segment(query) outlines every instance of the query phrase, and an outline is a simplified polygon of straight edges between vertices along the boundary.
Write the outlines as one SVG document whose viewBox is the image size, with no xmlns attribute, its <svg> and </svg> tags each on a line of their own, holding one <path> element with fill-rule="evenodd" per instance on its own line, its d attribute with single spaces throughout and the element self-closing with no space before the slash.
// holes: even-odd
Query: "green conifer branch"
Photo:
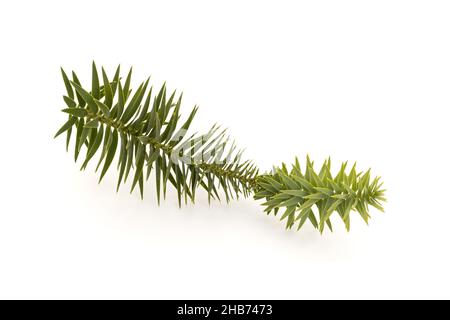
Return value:
<svg viewBox="0 0 450 320">
<path fill-rule="evenodd" d="M 74 156 L 76 162 L 82 149 L 86 154 L 80 169 L 85 169 L 96 154 L 98 158 L 96 171 L 100 169 L 100 183 L 116 158 L 118 173 L 117 189 L 130 178 L 131 182 L 131 192 L 138 188 L 143 198 L 144 182 L 154 173 L 158 204 L 162 195 L 165 199 L 168 182 L 177 190 L 178 206 L 189 201 L 195 202 L 197 188 L 202 188 L 207 192 L 208 200 L 225 197 L 226 201 L 253 194 L 255 199 L 265 199 L 265 212 L 277 214 L 280 209 L 284 210 L 280 220 L 286 219 L 286 228 L 292 228 L 297 222 L 297 230 L 308 220 L 322 233 L 326 224 L 332 231 L 331 216 L 336 211 L 349 231 L 350 225 L 350 211 L 357 211 L 367 223 L 369 218 L 369 205 L 383 211 L 381 203 L 385 200 L 379 177 L 370 180 L 370 170 L 365 173 L 356 171 L 355 165 L 347 174 L 345 162 L 336 176 L 332 177 L 330 160 L 325 161 L 319 173 L 314 172 L 313 164 L 308 157 L 305 172 L 301 171 L 297 158 L 290 171 L 285 164 L 269 173 L 260 174 L 254 162 L 241 160 L 242 151 L 236 149 L 234 143 L 230 144 L 226 131 L 215 125 L 205 134 L 187 134 L 198 108 L 194 107 L 183 123 L 179 122 L 182 95 L 177 96 L 175 91 L 169 94 L 165 83 L 156 94 L 146 79 L 132 95 L 130 70 L 124 83 L 121 78 L 119 65 L 111 81 L 102 67 L 101 82 L 95 63 L 93 63 L 91 89 L 83 88 L 76 74 L 72 71 L 72 81 L 61 68 L 67 95 L 62 96 L 67 107 L 61 111 L 68 113 L 68 119 L 58 131 L 54 137 L 66 132 L 66 149 L 69 149 L 72 133 L 75 137 Z"/>
<path fill-rule="evenodd" d="M 254 196 L 255 199 L 265 199 L 265 212 L 277 214 L 280 209 L 284 210 L 280 220 L 286 219 L 286 228 L 291 228 L 297 223 L 298 231 L 308 219 L 313 226 L 323 232 L 325 224 L 332 232 L 331 216 L 335 211 L 343 221 L 347 229 L 350 230 L 350 211 L 357 211 L 367 224 L 370 217 L 369 212 L 369 205 L 383 211 L 382 202 L 386 201 L 380 178 L 370 179 L 370 170 L 366 172 L 356 172 L 356 163 L 348 173 L 346 172 L 347 162 L 342 164 L 339 172 L 334 178 L 331 173 L 331 160 L 329 159 L 324 162 L 319 173 L 314 172 L 313 164 L 307 156 L 306 168 L 303 173 L 297 158 L 290 171 L 284 163 L 281 168 L 274 168 L 273 173 L 257 177 L 258 187 Z M 318 220 L 314 211 L 318 212 Z"/>
</svg>

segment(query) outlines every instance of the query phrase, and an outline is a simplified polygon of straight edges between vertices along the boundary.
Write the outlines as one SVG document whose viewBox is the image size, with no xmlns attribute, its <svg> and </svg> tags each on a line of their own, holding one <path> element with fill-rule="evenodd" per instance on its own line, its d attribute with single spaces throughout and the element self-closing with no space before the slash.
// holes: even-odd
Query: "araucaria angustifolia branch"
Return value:
<svg viewBox="0 0 450 320">
<path fill-rule="evenodd" d="M 215 125 L 205 134 L 189 134 L 189 129 L 198 109 L 194 107 L 184 121 L 180 123 L 180 111 L 182 96 L 168 90 L 165 84 L 156 92 L 146 79 L 133 94 L 130 87 L 132 68 L 123 83 L 120 73 L 120 65 L 116 70 L 114 76 L 110 79 L 102 67 L 101 78 L 94 62 L 90 90 L 82 86 L 74 71 L 71 78 L 61 69 L 66 91 L 63 98 L 67 106 L 63 111 L 69 117 L 54 137 L 66 132 L 66 148 L 69 149 L 72 135 L 74 138 L 74 157 L 76 162 L 83 149 L 85 153 L 81 168 L 85 169 L 94 156 L 98 155 L 96 171 L 100 170 L 100 182 L 116 158 L 118 174 L 117 189 L 130 178 L 132 192 L 137 186 L 143 198 L 144 182 L 154 175 L 157 201 L 166 196 L 167 184 L 172 185 L 176 189 L 179 206 L 190 201 L 195 203 L 197 189 L 202 189 L 207 193 L 209 201 L 223 197 L 228 201 L 251 195 L 256 199 L 264 199 L 265 213 L 277 215 L 280 211 L 281 220 L 286 220 L 286 228 L 301 228 L 307 220 L 321 232 L 327 227 L 332 230 L 331 217 L 336 211 L 349 231 L 350 227 L 350 213 L 355 210 L 367 223 L 369 219 L 369 205 L 383 211 L 382 202 L 386 201 L 379 176 L 371 180 L 370 171 L 358 172 L 355 165 L 347 169 L 347 162 L 342 164 L 337 174 L 332 176 L 330 159 L 325 161 L 317 173 L 314 168 L 314 164 L 308 157 L 303 171 L 297 158 L 289 169 L 285 164 L 261 175 L 256 165 L 251 161 L 242 159 L 242 151 L 237 149 L 234 143 L 229 143 L 229 138 L 226 131 Z"/>
</svg>

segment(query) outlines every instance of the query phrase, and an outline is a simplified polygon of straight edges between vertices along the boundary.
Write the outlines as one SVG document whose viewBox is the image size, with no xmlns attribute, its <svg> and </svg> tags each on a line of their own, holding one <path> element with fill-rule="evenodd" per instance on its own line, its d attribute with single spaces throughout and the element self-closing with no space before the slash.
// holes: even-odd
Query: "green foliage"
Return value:
<svg viewBox="0 0 450 320">
<path fill-rule="evenodd" d="M 228 201 L 241 195 L 248 196 L 258 172 L 254 164 L 249 161 L 241 162 L 241 152 L 228 142 L 227 132 L 214 125 L 208 133 L 200 135 L 186 135 L 198 109 L 194 107 L 184 122 L 180 122 L 180 111 L 182 95 L 177 96 L 175 91 L 169 93 L 165 84 L 156 92 L 149 84 L 149 79 L 141 83 L 133 95 L 130 87 L 132 71 L 131 68 L 123 85 L 121 79 L 119 65 L 111 82 L 102 67 L 102 86 L 95 63 L 92 65 L 92 85 L 90 90 L 83 88 L 74 72 L 72 82 L 62 69 L 67 95 L 63 97 L 67 107 L 61 111 L 68 114 L 69 118 L 58 131 L 55 137 L 66 132 L 68 148 L 73 132 L 75 137 L 74 153 L 76 162 L 82 150 L 85 149 L 85 158 L 80 169 L 85 169 L 96 154 L 100 156 L 95 170 L 100 170 L 100 182 L 116 159 L 118 174 L 117 191 L 128 179 L 131 183 L 131 192 L 137 188 L 143 198 L 144 181 L 149 179 L 153 170 L 157 189 L 157 198 L 159 203 L 161 195 L 165 197 L 168 183 L 177 191 L 179 205 L 190 200 L 194 203 L 197 188 L 205 189 L 209 199 L 219 199 L 222 195 Z"/>
<path fill-rule="evenodd" d="M 380 178 L 370 179 L 370 170 L 366 172 L 356 172 L 356 163 L 347 174 L 347 162 L 342 164 L 338 174 L 333 177 L 331 173 L 331 159 L 326 160 L 317 174 L 313 167 L 314 165 L 308 157 L 306 163 L 306 167 L 303 173 L 297 158 L 289 171 L 284 163 L 281 167 L 274 168 L 273 173 L 259 176 L 257 180 L 257 191 L 254 196 L 255 199 L 265 199 L 265 212 L 277 214 L 279 210 L 284 211 L 280 220 L 286 219 L 286 228 L 292 228 L 297 222 L 297 231 L 301 228 L 308 219 L 322 233 L 326 224 L 332 232 L 332 225 L 330 219 L 333 213 L 337 212 L 348 230 L 350 229 L 350 211 L 357 211 L 367 224 L 370 217 L 369 212 L 369 205 L 383 211 L 381 202 L 385 201 L 384 192 Z"/>
<path fill-rule="evenodd" d="M 355 209 L 367 223 L 369 218 L 368 205 L 383 210 L 381 202 L 385 200 L 379 177 L 371 181 L 369 172 L 362 173 L 353 168 L 346 174 L 346 162 L 337 175 L 332 178 L 329 159 L 325 162 L 318 174 L 314 171 L 313 164 L 308 157 L 305 173 L 301 172 L 297 159 L 290 172 L 284 165 L 270 173 L 259 175 L 257 167 L 250 161 L 241 161 L 242 151 L 237 150 L 234 143 L 230 143 L 226 131 L 215 125 L 205 134 L 187 134 L 198 110 L 196 105 L 184 120 L 180 122 L 182 94 L 177 95 L 175 91 L 169 92 L 165 84 L 157 91 L 151 86 L 148 79 L 140 84 L 134 94 L 131 88 L 132 68 L 122 83 L 120 65 L 116 70 L 113 77 L 109 78 L 104 68 L 100 74 L 93 62 L 91 88 L 83 87 L 76 74 L 72 71 L 72 81 L 61 68 L 66 93 L 63 97 L 66 107 L 62 111 L 69 117 L 54 137 L 66 133 L 66 150 L 73 140 L 74 160 L 78 161 L 80 154 L 85 153 L 80 169 L 85 170 L 90 162 L 97 158 L 96 171 L 99 171 L 99 183 L 113 166 L 118 170 L 117 191 L 125 182 L 129 181 L 132 193 L 137 188 L 143 198 L 145 181 L 151 177 L 155 180 L 157 201 L 166 196 L 167 185 L 171 185 L 176 191 L 179 205 L 195 200 L 198 188 L 205 190 L 209 200 L 225 197 L 226 201 L 253 194 L 255 199 L 265 199 L 266 212 L 276 214 L 280 209 L 284 210 L 280 220 L 286 219 L 288 229 L 297 223 L 299 230 L 308 219 L 321 233 L 326 225 L 332 230 L 330 219 L 333 212 L 337 212 L 344 222 L 347 229 L 350 228 L 350 212 Z"/>
</svg>

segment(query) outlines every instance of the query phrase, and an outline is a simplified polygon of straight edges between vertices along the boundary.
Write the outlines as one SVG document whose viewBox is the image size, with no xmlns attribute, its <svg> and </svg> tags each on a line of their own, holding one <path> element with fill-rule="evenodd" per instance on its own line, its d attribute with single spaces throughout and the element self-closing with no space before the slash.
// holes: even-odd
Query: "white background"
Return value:
<svg viewBox="0 0 450 320">
<path fill-rule="evenodd" d="M 449 298 L 450 190 L 449 160 L 450 46 L 450 5 L 448 1 L 163 1 L 78 1 L 5 1 L 0 4 L 1 171 L 0 198 L 0 298 L 389 298 Z M 300 232 L 284 231 L 284 223 L 262 213 L 264 207 L 250 198 L 238 202 L 209 204 L 203 195 L 196 205 L 178 209 L 173 192 L 158 208 L 152 181 L 148 182 L 144 202 L 125 188 L 115 194 L 117 173 L 111 170 L 100 186 L 92 167 L 83 173 L 64 149 L 64 138 L 53 140 L 54 133 L 67 118 L 62 114 L 64 88 L 58 67 L 76 70 L 83 84 L 90 84 L 90 67 L 93 59 L 111 73 L 119 62 L 125 68 L 134 65 L 135 84 L 150 74 L 156 87 L 167 79 L 169 87 L 184 91 L 184 115 L 195 103 L 201 106 L 192 128 L 202 130 L 219 121 L 263 170 L 299 155 L 303 163 L 307 153 L 319 163 L 330 154 L 336 167 L 342 160 L 357 161 L 361 170 L 370 168 L 384 179 L 388 198 L 385 215 L 373 210 L 369 227 L 355 216 L 350 234 L 337 219 L 334 234 L 327 231 L 322 236 L 309 225 Z"/>
</svg>

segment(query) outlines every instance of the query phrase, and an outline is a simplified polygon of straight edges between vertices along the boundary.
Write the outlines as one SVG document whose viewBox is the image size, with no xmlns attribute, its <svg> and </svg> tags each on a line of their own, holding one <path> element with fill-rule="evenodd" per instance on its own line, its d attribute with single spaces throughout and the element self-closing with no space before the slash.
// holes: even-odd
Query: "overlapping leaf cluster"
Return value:
<svg viewBox="0 0 450 320">
<path fill-rule="evenodd" d="M 154 172 L 158 202 L 162 193 L 165 197 L 168 181 L 177 191 L 178 203 L 195 200 L 196 190 L 200 187 L 207 191 L 208 199 L 220 199 L 220 193 L 224 194 L 227 201 L 242 194 L 246 197 L 253 187 L 257 173 L 257 167 L 249 161 L 241 162 L 241 152 L 232 144 L 228 143 L 226 132 L 215 125 L 204 135 L 186 134 L 197 111 L 195 106 L 183 124 L 179 124 L 182 95 L 177 96 L 175 91 L 169 94 L 165 83 L 158 92 L 153 93 L 153 87 L 149 86 L 149 79 L 141 83 L 133 95 L 130 87 L 132 70 L 128 72 L 124 83 L 120 77 L 120 65 L 111 79 L 102 67 L 100 79 L 95 63 L 92 65 L 92 82 L 90 90 L 83 87 L 76 74 L 72 71 L 72 79 L 61 69 L 67 93 L 63 98 L 67 106 L 63 111 L 68 114 L 68 120 L 58 131 L 54 137 L 66 132 L 66 144 L 69 149 L 71 135 L 75 135 L 74 156 L 76 162 L 83 148 L 86 153 L 81 168 L 85 169 L 90 161 L 98 154 L 99 159 L 95 170 L 100 170 L 100 182 L 114 161 L 117 160 L 118 177 L 117 189 L 131 176 L 131 192 L 137 185 L 143 197 L 144 182 Z"/>
<path fill-rule="evenodd" d="M 285 164 L 280 167 L 274 169 L 272 174 L 258 176 L 258 191 L 254 194 L 254 199 L 265 199 L 265 212 L 277 215 L 278 211 L 282 210 L 281 220 L 286 219 L 286 228 L 292 228 L 296 223 L 298 231 L 308 219 L 313 226 L 323 232 L 325 224 L 332 230 L 332 225 L 330 219 L 333 213 L 337 212 L 348 230 L 350 229 L 350 215 L 351 211 L 357 211 L 367 224 L 370 217 L 369 212 L 369 205 L 383 211 L 381 202 L 385 201 L 384 192 L 381 188 L 382 184 L 378 176 L 371 181 L 370 176 L 370 170 L 366 172 L 357 172 L 355 164 L 347 174 L 346 172 L 347 162 L 342 164 L 338 173 L 334 178 L 331 173 L 331 162 L 329 158 L 322 166 L 320 172 L 316 173 L 313 167 L 314 165 L 308 157 L 306 163 L 306 170 L 302 172 L 297 158 L 290 171 Z"/>
</svg>

